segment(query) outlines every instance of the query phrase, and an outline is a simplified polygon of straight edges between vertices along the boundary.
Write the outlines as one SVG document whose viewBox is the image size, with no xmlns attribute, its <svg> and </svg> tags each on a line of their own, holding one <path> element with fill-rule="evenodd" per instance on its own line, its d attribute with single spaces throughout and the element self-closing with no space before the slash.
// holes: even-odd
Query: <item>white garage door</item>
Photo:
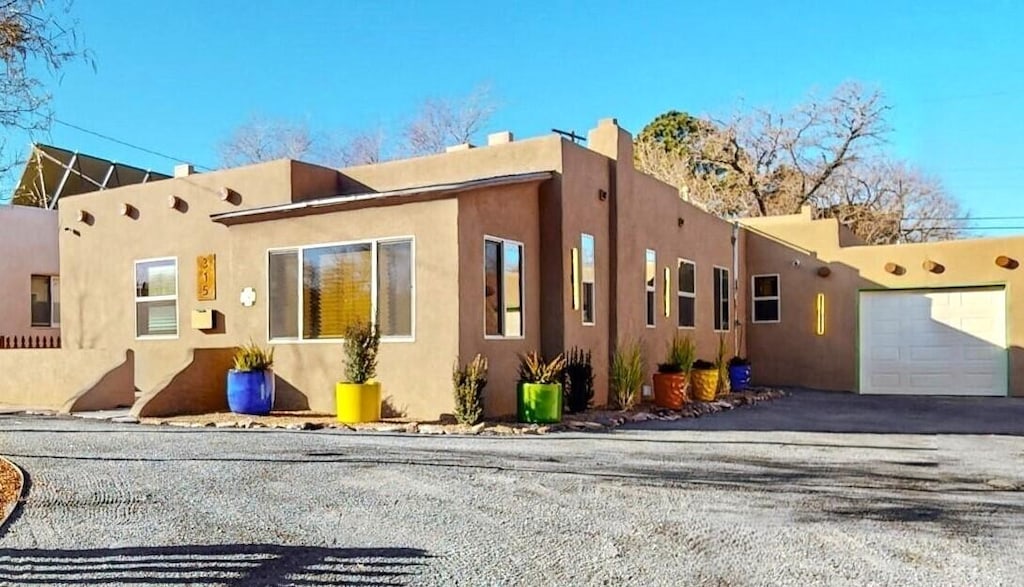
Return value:
<svg viewBox="0 0 1024 587">
<path fill-rule="evenodd" d="M 1005 293 L 1002 288 L 964 289 L 864 292 L 860 293 L 860 392 L 868 394 L 955 395 L 1007 396 L 1007 362 Z"/>
</svg>

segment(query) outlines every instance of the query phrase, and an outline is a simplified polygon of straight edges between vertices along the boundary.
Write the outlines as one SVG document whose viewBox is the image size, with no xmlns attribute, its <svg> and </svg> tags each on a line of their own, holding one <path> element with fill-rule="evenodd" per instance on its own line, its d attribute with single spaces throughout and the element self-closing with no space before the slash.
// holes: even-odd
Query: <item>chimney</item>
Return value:
<svg viewBox="0 0 1024 587">
<path fill-rule="evenodd" d="M 616 118 L 607 118 L 599 120 L 597 127 L 588 132 L 588 148 L 604 155 L 612 159 L 632 165 L 633 159 L 633 148 L 632 137 L 629 132 L 619 127 Z"/>
<path fill-rule="evenodd" d="M 462 143 L 456 145 L 450 146 L 446 148 L 446 153 L 468 150 L 475 147 L 470 143 Z"/>
<path fill-rule="evenodd" d="M 180 164 L 175 166 L 174 169 L 173 176 L 176 178 L 185 177 L 195 174 L 194 165 L 185 163 L 187 164 Z"/>
<path fill-rule="evenodd" d="M 495 133 L 489 134 L 487 140 L 488 146 L 491 146 L 503 144 L 507 144 L 513 142 L 513 134 L 509 131 L 503 131 Z"/>
</svg>

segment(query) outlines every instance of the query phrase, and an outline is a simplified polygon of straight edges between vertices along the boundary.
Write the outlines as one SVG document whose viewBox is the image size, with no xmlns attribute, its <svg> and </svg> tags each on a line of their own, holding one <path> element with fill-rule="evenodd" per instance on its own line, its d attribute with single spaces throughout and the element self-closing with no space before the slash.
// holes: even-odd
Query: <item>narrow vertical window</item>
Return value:
<svg viewBox="0 0 1024 587">
<path fill-rule="evenodd" d="M 681 259 L 678 262 L 678 280 L 677 291 L 678 313 L 677 323 L 679 328 L 694 328 L 695 326 L 696 270 L 695 263 Z"/>
<path fill-rule="evenodd" d="M 135 262 L 135 270 L 136 337 L 172 337 L 178 335 L 177 280 L 177 260 L 172 258 L 141 261 Z"/>
<path fill-rule="evenodd" d="M 752 277 L 752 323 L 775 323 L 780 321 L 780 292 L 779 275 L 756 275 Z"/>
<path fill-rule="evenodd" d="M 728 331 L 730 328 L 730 299 L 729 301 L 730 285 L 729 270 L 721 267 L 714 267 L 713 273 L 714 285 L 714 331 Z"/>
<path fill-rule="evenodd" d="M 289 250 L 287 251 L 273 251 L 269 253 L 268 273 L 269 321 L 269 338 L 274 339 L 297 339 L 299 335 L 299 308 L 300 304 L 299 261 L 299 250 Z"/>
<path fill-rule="evenodd" d="M 497 239 L 485 239 L 484 248 L 484 287 L 485 335 L 515 337 L 522 336 L 524 331 L 523 258 L 523 245 L 516 242 Z"/>
<path fill-rule="evenodd" d="M 647 248 L 645 256 L 645 277 L 646 311 L 646 325 L 653 328 L 656 324 L 656 252 Z"/>
<path fill-rule="evenodd" d="M 53 327 L 59 325 L 59 298 L 57 294 L 57 277 L 33 275 L 31 279 L 30 295 L 31 313 L 31 327 Z"/>
<path fill-rule="evenodd" d="M 413 315 L 413 265 L 412 242 L 407 241 L 384 242 L 378 243 L 377 284 L 377 315 L 381 336 L 412 336 Z"/>
<path fill-rule="evenodd" d="M 582 322 L 586 325 L 595 325 L 595 290 L 596 276 L 595 247 L 594 236 L 584 233 L 581 237 L 582 263 L 581 278 L 582 286 Z"/>
</svg>

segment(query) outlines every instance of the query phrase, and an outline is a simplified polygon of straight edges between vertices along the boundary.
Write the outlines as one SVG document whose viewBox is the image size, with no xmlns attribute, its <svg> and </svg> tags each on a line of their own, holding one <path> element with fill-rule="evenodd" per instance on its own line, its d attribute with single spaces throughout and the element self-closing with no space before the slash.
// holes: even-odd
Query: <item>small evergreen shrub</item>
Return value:
<svg viewBox="0 0 1024 587">
<path fill-rule="evenodd" d="M 376 325 L 367 321 L 353 323 L 346 329 L 344 345 L 344 350 L 346 358 L 345 367 L 345 383 L 363 384 L 375 378 L 377 366 L 377 357 L 380 339 L 379 331 Z"/>
<path fill-rule="evenodd" d="M 642 347 L 638 342 L 632 341 L 625 343 L 620 343 L 613 354 L 610 372 L 610 385 L 613 397 L 618 408 L 625 410 L 632 409 L 640 400 L 641 387 L 645 378 L 645 360 Z"/>
<path fill-rule="evenodd" d="M 488 362 L 486 358 L 478 353 L 468 365 L 460 366 L 457 361 L 453 369 L 453 387 L 455 403 L 455 417 L 458 423 L 470 425 L 478 423 L 483 415 L 483 394 L 487 381 Z"/>
<path fill-rule="evenodd" d="M 248 345 L 237 346 L 233 361 L 235 370 L 240 372 L 259 371 L 269 370 L 273 364 L 274 349 L 270 348 L 269 352 L 250 341 Z"/>
<path fill-rule="evenodd" d="M 566 361 L 564 372 L 563 392 L 566 406 L 569 412 L 583 412 L 589 408 L 594 394 L 594 375 L 591 360 L 591 352 L 574 347 L 565 353 Z"/>
</svg>

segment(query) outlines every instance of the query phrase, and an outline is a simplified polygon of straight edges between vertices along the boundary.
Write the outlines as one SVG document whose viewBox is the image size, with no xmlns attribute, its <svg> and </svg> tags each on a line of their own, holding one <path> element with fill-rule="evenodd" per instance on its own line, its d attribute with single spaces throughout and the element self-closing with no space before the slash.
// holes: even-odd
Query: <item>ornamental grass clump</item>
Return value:
<svg viewBox="0 0 1024 587">
<path fill-rule="evenodd" d="M 718 380 L 715 395 L 720 396 L 727 395 L 731 391 L 728 371 L 727 350 L 726 336 L 720 334 L 715 358 L 714 365 L 718 372 Z"/>
<path fill-rule="evenodd" d="M 363 384 L 376 378 L 377 360 L 380 338 L 379 331 L 376 325 L 367 321 L 353 323 L 346 328 L 344 346 L 345 358 L 345 379 L 346 383 Z"/>
<path fill-rule="evenodd" d="M 237 346 L 234 356 L 233 362 L 235 370 L 240 372 L 263 371 L 271 369 L 273 364 L 274 349 L 272 348 L 268 351 L 262 348 L 251 341 L 248 345 Z"/>
<path fill-rule="evenodd" d="M 635 341 L 619 344 L 613 355 L 610 370 L 610 387 L 617 406 L 623 410 L 630 410 L 639 402 L 641 387 L 645 378 L 644 369 L 645 361 L 641 345 Z"/>
<path fill-rule="evenodd" d="M 696 348 L 690 337 L 677 335 L 670 341 L 666 361 L 658 365 L 658 371 L 661 373 L 674 373 L 688 375 L 693 363 L 696 358 Z"/>
<path fill-rule="evenodd" d="M 566 360 L 563 386 L 565 401 L 568 411 L 573 413 L 586 411 L 590 406 L 594 393 L 594 375 L 591 360 L 591 352 L 574 347 L 565 353 Z"/>
<path fill-rule="evenodd" d="M 564 356 L 560 354 L 550 361 L 546 361 L 537 351 L 531 351 L 520 356 L 519 377 L 519 383 L 546 384 L 554 384 L 561 383 L 564 369 L 566 364 Z"/>
<path fill-rule="evenodd" d="M 458 423 L 462 424 L 471 425 L 478 423 L 483 415 L 483 395 L 487 380 L 488 362 L 484 356 L 477 354 L 471 362 L 464 366 L 460 366 L 457 361 L 453 369 L 453 388 L 455 403 L 455 411 L 454 415 Z"/>
</svg>

